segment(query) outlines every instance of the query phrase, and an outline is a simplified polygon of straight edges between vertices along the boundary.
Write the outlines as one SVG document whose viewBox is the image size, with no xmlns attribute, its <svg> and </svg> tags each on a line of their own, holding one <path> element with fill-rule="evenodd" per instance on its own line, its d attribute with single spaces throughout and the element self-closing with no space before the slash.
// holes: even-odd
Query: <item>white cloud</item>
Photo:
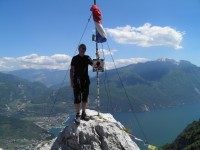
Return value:
<svg viewBox="0 0 200 150">
<path fill-rule="evenodd" d="M 151 24 L 147 23 L 140 27 L 132 27 L 128 25 L 124 27 L 117 27 L 113 29 L 111 29 L 107 28 L 106 30 L 107 34 L 113 38 L 117 43 L 124 44 L 130 44 L 139 46 L 143 47 L 160 46 L 164 46 L 171 47 L 175 49 L 179 49 L 182 48 L 181 43 L 183 38 L 184 32 L 177 31 L 177 30 L 172 28 L 168 26 L 163 27 L 159 26 L 152 26 Z"/>
<path fill-rule="evenodd" d="M 8 57 L 0 58 L 0 70 L 3 71 L 9 71 L 21 69 L 31 69 L 29 68 L 36 69 L 52 69 L 67 70 L 69 66 L 71 61 L 71 57 L 67 55 L 63 54 L 57 54 L 50 56 L 41 56 L 37 54 L 30 54 L 30 55 L 19 57 Z M 145 62 L 149 60 L 145 58 L 130 58 L 128 59 L 117 59 L 115 60 L 115 64 L 117 68 L 125 66 L 131 64 L 135 64 L 139 62 Z M 106 61 L 105 64 L 107 70 L 115 68 L 114 63 L 109 61 Z M 117 50 L 114 50 L 110 52 L 113 53 L 117 52 Z M 104 50 L 104 53 L 106 53 L 109 51 Z"/>
<path fill-rule="evenodd" d="M 128 59 L 118 59 L 113 62 L 109 62 L 107 61 L 105 62 L 105 66 L 107 70 L 112 69 L 116 68 L 115 67 L 115 64 L 117 68 L 118 68 L 132 64 L 137 64 L 137 63 L 149 61 L 149 59 L 145 58 L 130 58 Z"/>
<path fill-rule="evenodd" d="M 104 49 L 100 49 L 99 52 L 99 54 L 103 56 L 104 55 L 115 55 L 113 54 L 119 51 L 117 50 L 109 50 L 111 51 Z"/>
<path fill-rule="evenodd" d="M 25 69 L 29 68 L 38 69 L 58 69 L 62 70 L 67 69 L 71 61 L 71 57 L 67 55 L 63 54 L 57 54 L 50 56 L 41 56 L 37 54 L 30 54 L 30 55 L 19 57 L 8 57 L 0 58 L 0 70 L 5 71 L 15 70 L 20 69 Z"/>
</svg>

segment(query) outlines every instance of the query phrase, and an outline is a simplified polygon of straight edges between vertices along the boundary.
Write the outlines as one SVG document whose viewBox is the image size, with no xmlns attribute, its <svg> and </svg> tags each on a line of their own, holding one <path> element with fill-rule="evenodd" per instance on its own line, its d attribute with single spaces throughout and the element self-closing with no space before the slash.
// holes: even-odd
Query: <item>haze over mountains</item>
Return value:
<svg viewBox="0 0 200 150">
<path fill-rule="evenodd" d="M 101 109 L 105 110 L 110 109 L 121 111 L 125 111 L 135 109 L 132 111 L 147 111 L 152 109 L 168 107 L 190 103 L 200 102 L 200 68 L 187 61 L 177 61 L 170 59 L 161 59 L 154 61 L 150 61 L 143 63 L 134 64 L 124 67 L 107 71 L 100 74 L 100 87 Z M 13 76 L 0 73 L 0 78 L 13 78 L 8 81 L 4 79 L 0 87 L 2 92 L 4 91 L 4 99 L 10 99 L 14 93 L 20 93 L 20 86 L 22 94 L 22 86 L 24 93 L 29 94 L 24 97 L 31 97 L 32 102 L 42 103 L 47 102 L 52 89 L 47 88 L 47 86 L 59 85 L 66 75 L 66 71 L 54 70 L 18 70 L 20 71 L 9 72 L 15 75 L 20 76 L 20 78 Z M 66 84 L 61 88 L 61 92 L 58 97 L 60 102 L 72 101 L 73 97 L 71 88 L 67 84 L 69 77 L 69 72 L 66 77 Z M 96 78 L 91 76 L 90 97 L 90 106 L 96 106 Z M 40 81 L 46 84 L 46 86 L 40 83 L 32 82 L 33 81 Z M 130 107 L 130 103 L 137 108 Z M 30 81 L 24 80 L 19 78 L 29 79 Z M 10 85 L 9 87 L 5 88 L 5 85 Z"/>
<path fill-rule="evenodd" d="M 40 101 L 40 99 L 44 99 L 42 97 L 44 96 L 47 91 L 47 94 L 49 90 L 46 86 L 39 82 L 31 82 L 27 80 L 11 75 L 2 73 L 0 73 L 0 91 L 1 91 L 0 95 L 1 99 L 0 103 L 11 101 L 21 100 L 22 101 L 29 101 L 34 102 L 36 99 L 36 101 Z"/>
<path fill-rule="evenodd" d="M 107 77 L 104 75 L 102 75 L 103 81 L 105 78 L 109 78 L 106 81 L 107 89 L 110 89 L 106 91 L 105 85 L 102 85 L 101 96 L 101 105 L 107 104 L 105 100 L 108 94 L 112 100 L 113 106 L 117 111 L 121 109 L 125 110 L 130 109 L 130 104 L 129 99 L 135 108 L 131 108 L 134 111 L 145 111 L 158 108 L 162 108 L 180 105 L 187 103 L 191 103 L 200 102 L 200 68 L 194 65 L 187 61 L 177 61 L 170 59 L 162 59 L 155 61 L 151 61 L 144 63 L 140 63 L 131 65 L 118 69 L 118 71 L 114 70 L 107 71 Z M 92 87 L 95 83 L 93 78 Z"/>
<path fill-rule="evenodd" d="M 170 107 L 192 103 L 200 103 L 200 68 L 187 61 L 177 61 L 170 59 L 159 59 L 159 60 L 129 65 L 121 68 L 110 70 L 100 74 L 100 107 L 101 111 L 150 111 L 154 109 Z M 68 114 L 72 113 L 74 109 L 73 104 L 73 93 L 71 88 L 67 82 L 61 88 L 60 83 L 66 74 L 66 71 L 54 70 L 31 70 L 20 70 L 8 73 L 0 73 L 0 112 L 1 118 L 5 116 L 13 116 L 16 118 L 36 117 L 52 115 L 62 113 Z M 89 108 L 93 109 L 97 109 L 96 94 L 96 77 L 91 77 L 91 82 L 89 100 Z M 54 104 L 52 114 L 48 113 Z M 65 80 L 69 80 L 69 74 L 68 73 Z M 59 85 L 52 88 L 51 87 L 55 85 Z"/>
<path fill-rule="evenodd" d="M 9 72 L 8 73 L 19 77 L 22 78 L 26 79 L 30 81 L 35 82 L 35 81 L 40 82 L 44 84 L 48 87 L 54 86 L 58 84 L 62 83 L 63 80 L 67 72 L 67 70 L 57 70 L 41 69 L 23 69 L 21 70 L 17 70 Z M 65 84 L 69 84 L 69 78 L 66 78 Z"/>
<path fill-rule="evenodd" d="M 28 80 L 32 82 L 40 82 L 47 86 L 48 87 L 54 87 L 58 86 L 64 81 L 63 85 L 69 85 L 69 70 L 65 70 L 49 69 L 20 69 L 22 70 L 18 70 L 6 72 L 6 73 L 14 75 L 24 79 Z M 92 78 L 95 74 L 92 71 L 89 71 L 89 74 Z"/>
</svg>

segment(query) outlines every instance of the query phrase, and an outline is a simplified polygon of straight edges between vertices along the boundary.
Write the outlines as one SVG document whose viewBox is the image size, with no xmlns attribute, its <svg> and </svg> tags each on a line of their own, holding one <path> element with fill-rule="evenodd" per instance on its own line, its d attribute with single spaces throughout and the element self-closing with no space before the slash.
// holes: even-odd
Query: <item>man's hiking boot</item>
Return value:
<svg viewBox="0 0 200 150">
<path fill-rule="evenodd" d="M 80 124 L 80 120 L 81 118 L 80 114 L 76 114 L 76 118 L 74 119 L 75 123 L 79 125 Z"/>
<path fill-rule="evenodd" d="M 82 120 L 89 121 L 90 119 L 86 114 L 85 112 L 82 112 L 81 118 Z"/>
</svg>

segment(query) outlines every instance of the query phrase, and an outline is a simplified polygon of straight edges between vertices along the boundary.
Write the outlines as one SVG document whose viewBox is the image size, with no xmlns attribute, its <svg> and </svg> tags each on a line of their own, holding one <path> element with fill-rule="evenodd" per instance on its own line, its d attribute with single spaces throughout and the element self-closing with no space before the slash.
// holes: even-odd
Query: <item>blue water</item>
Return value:
<svg viewBox="0 0 200 150">
<path fill-rule="evenodd" d="M 143 139 L 143 140 L 147 139 L 148 143 L 158 146 L 165 144 L 174 140 L 177 136 L 187 125 L 191 123 L 195 120 L 199 120 L 200 116 L 200 104 L 191 104 L 189 105 L 185 105 L 177 107 L 164 109 L 154 110 L 155 111 L 136 113 L 128 112 L 114 113 L 113 116 L 114 116 L 116 120 L 120 121 L 126 128 L 130 129 L 132 134 L 139 138 Z M 51 130 L 55 134 L 59 132 L 59 128 L 56 128 Z M 134 140 L 136 143 L 140 145 L 140 146 L 142 150 L 141 143 Z M 71 118 L 67 121 L 71 121 L 74 117 L 69 117 Z M 144 134 L 141 134 L 143 130 Z"/>
<path fill-rule="evenodd" d="M 131 133 L 135 135 L 135 136 L 144 140 L 147 139 L 148 143 L 158 146 L 171 142 L 180 134 L 187 125 L 191 123 L 195 120 L 199 120 L 200 116 L 200 104 L 192 104 L 190 105 L 185 105 L 177 107 L 164 109 L 155 110 L 150 112 L 138 113 L 125 112 L 119 113 L 114 114 L 115 119 L 119 121 L 127 128 L 131 129 Z M 140 125 L 139 126 L 136 117 L 138 120 Z M 142 130 L 144 132 L 144 136 L 142 132 Z"/>
</svg>

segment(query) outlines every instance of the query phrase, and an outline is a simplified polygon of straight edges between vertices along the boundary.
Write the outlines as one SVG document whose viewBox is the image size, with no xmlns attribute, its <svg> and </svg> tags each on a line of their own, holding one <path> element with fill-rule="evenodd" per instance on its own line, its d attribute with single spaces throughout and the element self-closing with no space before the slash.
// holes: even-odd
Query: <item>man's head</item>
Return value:
<svg viewBox="0 0 200 150">
<path fill-rule="evenodd" d="M 84 44 L 80 44 L 78 48 L 79 51 L 79 55 L 82 56 L 85 54 L 86 49 L 86 45 Z"/>
</svg>

